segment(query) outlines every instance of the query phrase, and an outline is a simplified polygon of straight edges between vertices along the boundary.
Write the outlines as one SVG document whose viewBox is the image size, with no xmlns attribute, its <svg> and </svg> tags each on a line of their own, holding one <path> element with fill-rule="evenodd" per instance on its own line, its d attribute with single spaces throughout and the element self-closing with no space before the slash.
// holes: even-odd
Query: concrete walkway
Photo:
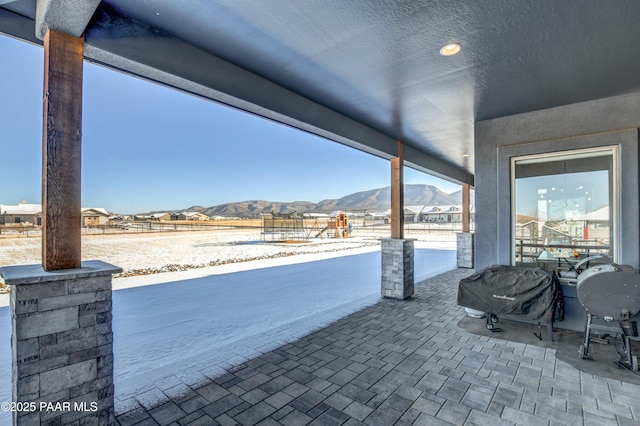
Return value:
<svg viewBox="0 0 640 426">
<path fill-rule="evenodd" d="M 584 373 L 555 358 L 555 349 L 469 334 L 456 326 L 465 311 L 456 305 L 457 282 L 472 271 L 459 269 L 432 278 L 416 286 L 416 296 L 406 301 L 384 299 L 302 338 L 237 366 L 205 383 L 186 389 L 183 395 L 154 406 L 137 407 L 116 417 L 120 425 L 302 425 L 306 424 L 327 425 L 434 425 L 443 424 L 466 425 L 640 425 L 640 386 Z"/>
</svg>

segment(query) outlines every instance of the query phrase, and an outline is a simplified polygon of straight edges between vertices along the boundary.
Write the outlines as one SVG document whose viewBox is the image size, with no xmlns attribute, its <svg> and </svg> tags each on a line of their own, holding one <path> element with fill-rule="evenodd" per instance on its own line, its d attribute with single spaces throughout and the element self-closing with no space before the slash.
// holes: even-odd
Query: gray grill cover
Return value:
<svg viewBox="0 0 640 426">
<path fill-rule="evenodd" d="M 486 268 L 460 281 L 458 291 L 458 305 L 494 314 L 501 314 L 515 317 L 519 319 L 543 322 L 560 321 L 564 319 L 562 291 L 560 284 L 555 274 L 540 268 L 507 266 L 499 266 L 495 265 Z"/>
</svg>

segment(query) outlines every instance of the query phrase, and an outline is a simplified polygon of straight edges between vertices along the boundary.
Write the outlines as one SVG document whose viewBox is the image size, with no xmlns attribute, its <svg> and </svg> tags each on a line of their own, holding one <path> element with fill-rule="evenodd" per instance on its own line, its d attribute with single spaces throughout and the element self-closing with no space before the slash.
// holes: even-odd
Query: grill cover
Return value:
<svg viewBox="0 0 640 426">
<path fill-rule="evenodd" d="M 560 321 L 564 319 L 563 302 L 561 287 L 555 273 L 547 271 L 541 268 L 506 266 L 495 265 L 486 268 L 460 281 L 458 291 L 458 305 L 495 314 L 500 314 L 517 317 L 519 319 L 545 322 Z"/>
</svg>

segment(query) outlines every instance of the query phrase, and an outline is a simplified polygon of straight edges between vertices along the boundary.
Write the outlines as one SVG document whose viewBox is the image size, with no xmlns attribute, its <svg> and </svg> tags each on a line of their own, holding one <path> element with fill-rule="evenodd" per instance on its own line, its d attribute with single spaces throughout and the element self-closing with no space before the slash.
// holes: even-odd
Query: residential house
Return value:
<svg viewBox="0 0 640 426">
<path fill-rule="evenodd" d="M 103 208 L 82 208 L 82 220 L 82 226 L 85 227 L 103 226 L 109 224 L 109 213 Z"/>
<path fill-rule="evenodd" d="M 154 213 L 147 216 L 147 219 L 153 221 L 167 221 L 171 220 L 171 213 L 163 212 L 157 212 L 159 213 Z"/>
<path fill-rule="evenodd" d="M 438 223 L 449 222 L 458 223 L 462 222 L 462 205 L 445 205 L 443 206 L 424 206 L 419 216 L 419 221 L 424 222 L 434 222 Z M 473 206 L 470 206 L 470 212 L 471 220 L 473 220 L 475 214 Z"/>
<path fill-rule="evenodd" d="M 42 219 L 42 209 L 40 204 L 30 204 L 23 200 L 20 204 L 14 205 L 0 205 L 0 225 L 20 224 L 25 225 L 41 225 Z"/>
<path fill-rule="evenodd" d="M 203 221 L 210 220 L 209 216 L 200 212 L 184 211 L 185 212 L 175 213 L 171 214 L 170 219 L 176 221 Z"/>
</svg>

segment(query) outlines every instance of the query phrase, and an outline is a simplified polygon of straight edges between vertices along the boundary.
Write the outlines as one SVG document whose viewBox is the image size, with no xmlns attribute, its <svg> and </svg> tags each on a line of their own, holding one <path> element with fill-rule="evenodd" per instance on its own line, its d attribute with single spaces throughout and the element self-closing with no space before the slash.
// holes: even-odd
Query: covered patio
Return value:
<svg viewBox="0 0 640 426">
<path fill-rule="evenodd" d="M 319 1 L 293 6 L 288 0 L 202 1 L 197 2 L 106 0 L 0 0 L 0 33 L 43 47 L 45 69 L 43 74 L 42 265 L 2 266 L 0 272 L 12 290 L 13 400 L 18 401 L 62 401 L 97 402 L 97 409 L 72 420 L 113 424 L 116 414 L 113 407 L 113 351 L 111 278 L 119 266 L 82 259 L 80 227 L 83 62 L 88 61 L 291 126 L 389 160 L 391 195 L 391 233 L 382 242 L 381 294 L 388 299 L 375 306 L 400 320 L 416 307 L 415 321 L 433 317 L 420 344 L 435 345 L 447 372 L 434 396 L 482 399 L 483 391 L 458 383 L 465 373 L 463 364 L 452 365 L 459 351 L 446 335 L 456 336 L 448 312 L 460 312 L 450 303 L 446 314 L 436 303 L 447 290 L 427 291 L 426 305 L 415 291 L 413 241 L 404 237 L 403 167 L 409 167 L 462 184 L 463 228 L 459 241 L 459 266 L 516 265 L 516 227 L 532 218 L 538 223 L 528 231 L 529 247 L 545 244 L 543 228 L 569 239 L 572 249 L 595 244 L 618 264 L 640 265 L 639 161 L 640 51 L 640 3 L 634 0 L 503 1 Z M 491 415 L 491 402 L 497 398 L 501 419 L 527 412 L 526 423 L 558 421 L 561 410 L 586 420 L 595 411 L 597 421 L 618 421 L 637 420 L 636 403 L 622 382 L 604 385 L 602 397 L 590 394 L 601 378 L 584 376 L 559 364 L 532 372 L 506 354 L 504 364 L 474 354 L 493 351 L 462 335 L 461 340 L 471 347 L 468 357 L 481 364 L 473 375 L 492 396 L 481 415 Z M 367 400 L 376 411 L 350 416 L 382 424 L 416 392 L 385 390 Z M 541 408 L 532 408 L 525 391 L 504 390 L 535 375 L 545 384 L 547 375 L 561 377 L 557 393 L 542 385 Z M 278 421 L 263 403 L 265 389 L 251 394 L 242 412 L 218 412 L 250 424 L 258 417 Z M 374 363 L 386 375 L 396 367 L 404 369 L 402 353 L 415 351 L 410 340 L 398 342 L 390 335 L 390 352 Z M 585 313 L 567 293 L 567 329 L 580 329 Z M 31 412 L 14 415 L 15 424 L 35 424 L 53 419 L 50 413 Z M 576 220 L 606 206 L 606 223 L 576 225 Z M 469 190 L 475 188 L 475 234 L 469 232 Z M 506 374 L 504 385 L 481 381 L 477 375 Z M 445 400 L 441 400 L 442 420 L 459 422 Z M 527 357 L 527 348 L 507 343 L 505 352 Z M 305 381 L 308 365 L 302 364 L 289 380 Z M 305 352 L 293 345 L 282 349 L 295 361 Z M 374 330 L 376 313 L 361 318 Z M 229 385 L 241 395 L 255 387 Z M 235 369 L 237 383 L 252 379 Z M 549 362 L 546 351 L 530 364 Z M 309 389 L 281 399 L 304 397 Z M 368 337 L 363 323 L 356 338 Z M 430 380 L 428 371 L 412 385 Z M 246 370 L 255 379 L 268 373 Z M 475 424 L 472 409 L 463 419 Z M 413 322 L 396 324 L 412 331 Z M 423 371 L 431 367 L 422 353 Z M 330 383 L 319 393 L 336 390 Z M 257 361 L 250 368 L 274 363 Z M 445 323 L 431 315 L 442 312 Z M 570 392 L 561 386 L 578 383 Z"/>
<path fill-rule="evenodd" d="M 470 333 L 457 325 L 467 314 L 456 304 L 457 282 L 470 274 L 469 269 L 459 268 L 418 283 L 414 297 L 409 300 L 384 299 L 293 342 L 261 355 L 188 389 L 178 398 L 158 394 L 155 399 L 131 406 L 127 412 L 116 413 L 119 425 L 214 425 L 218 424 L 265 425 L 411 425 L 631 425 L 640 422 L 640 378 L 627 370 L 608 377 L 589 372 L 592 361 L 582 360 L 582 371 L 557 357 L 558 344 L 540 341 L 528 330 L 521 341 L 504 339 L 499 332 L 490 337 Z M 611 357 L 618 357 L 613 347 L 608 347 Z M 577 360 L 577 344 L 572 357 Z M 176 383 L 165 383 L 167 390 Z M 502 326 L 515 328 L 516 323 Z"/>
</svg>

